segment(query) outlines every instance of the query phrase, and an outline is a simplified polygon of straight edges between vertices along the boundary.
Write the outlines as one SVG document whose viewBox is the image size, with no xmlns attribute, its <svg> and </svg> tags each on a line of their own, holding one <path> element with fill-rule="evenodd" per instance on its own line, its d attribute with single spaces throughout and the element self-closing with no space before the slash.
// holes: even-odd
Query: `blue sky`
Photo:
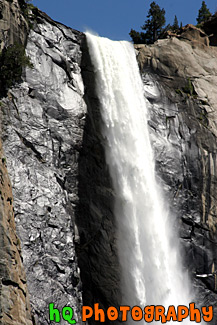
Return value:
<svg viewBox="0 0 217 325">
<path fill-rule="evenodd" d="M 150 4 L 154 0 L 70 0 L 33 0 L 33 4 L 43 11 L 47 13 L 51 18 L 80 31 L 84 31 L 88 29 L 95 31 L 101 36 L 107 37 L 116 40 L 130 40 L 129 33 L 131 28 L 141 32 L 140 26 L 141 27 L 146 19 Z M 156 0 L 155 1 L 160 7 L 165 9 L 167 23 L 173 23 L 174 17 L 177 14 L 178 21 L 183 23 L 184 26 L 188 23 L 196 24 L 196 19 L 203 0 Z M 217 9 L 217 0 L 206 0 L 207 6 L 210 10 L 213 14 Z"/>
</svg>

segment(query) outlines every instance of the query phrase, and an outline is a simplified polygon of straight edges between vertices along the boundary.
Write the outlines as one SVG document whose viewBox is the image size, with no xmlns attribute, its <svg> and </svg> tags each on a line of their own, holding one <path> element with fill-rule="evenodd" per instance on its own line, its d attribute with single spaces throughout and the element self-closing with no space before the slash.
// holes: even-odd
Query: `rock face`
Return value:
<svg viewBox="0 0 217 325">
<path fill-rule="evenodd" d="M 28 294 L 27 290 L 25 273 L 22 262 L 20 241 L 17 236 L 14 218 L 13 203 L 12 189 L 7 170 L 7 161 L 1 145 L 0 143 L 0 196 L 1 194 L 0 203 L 0 282 L 0 323 L 7 325 L 25 324 L 32 325 Z"/>
<path fill-rule="evenodd" d="M 25 273 L 22 260 L 20 240 L 17 236 L 14 218 L 14 213 L 12 189 L 7 170 L 7 160 L 2 147 L 2 122 L 4 118 L 2 113 L 6 107 L 1 101 L 1 114 L 0 118 L 1 122 L 0 159 L 0 192 L 1 196 L 0 203 L 0 272 L 0 324 L 26 324 L 31 325 L 32 323 L 29 300 Z M 10 3 L 7 1 L 0 1 L 0 38 L 1 42 L 0 44 L 1 50 L 5 47 L 12 45 L 16 42 L 21 42 L 23 45 L 27 36 L 27 24 L 17 1 Z"/>
<path fill-rule="evenodd" d="M 101 122 L 99 102 L 95 93 L 94 74 L 83 34 L 53 21 L 45 14 L 38 11 L 29 35 L 26 50 L 35 68 L 27 68 L 23 76 L 23 82 L 9 91 L 7 97 L 1 101 L 2 114 L 1 118 L 4 153 L 1 148 L 0 165 L 1 175 L 0 190 L 1 240 L 0 263 L 5 267 L 0 269 L 1 286 L 0 291 L 1 323 L 6 324 L 49 324 L 49 304 L 54 302 L 54 307 L 60 310 L 67 305 L 74 309 L 74 318 L 81 324 L 81 306 L 99 303 L 105 308 L 121 304 L 120 286 L 121 276 L 116 250 L 116 226 L 113 214 L 114 194 L 106 163 L 101 132 Z M 156 170 L 180 232 L 185 265 L 192 278 L 198 303 L 205 305 L 214 305 L 217 316 L 216 292 L 217 242 L 216 228 L 217 202 L 216 176 L 217 96 L 215 90 L 217 79 L 216 61 L 217 57 L 217 48 L 210 46 L 207 36 L 198 29 L 190 26 L 185 30 L 180 38 L 174 37 L 159 41 L 151 46 L 140 45 L 136 47 L 150 113 L 149 127 L 156 157 Z M 2 43 L 25 42 L 26 25 L 23 18 L 16 11 L 14 21 L 8 9 L 8 1 L 0 1 L 4 21 L 0 22 L 0 30 L 12 25 Z M 31 319 L 25 275 L 22 264 L 21 249 L 26 274 L 32 312 Z M 21 248 L 15 232 L 13 216 L 13 205 L 18 235 L 21 240 Z M 7 169 L 11 180 L 13 191 L 12 195 Z M 14 9 L 18 3 L 14 0 L 11 5 Z M 66 324 L 62 317 L 59 324 Z M 216 325 L 216 316 L 211 324 Z M 202 273 L 210 276 L 201 278 Z"/>
<path fill-rule="evenodd" d="M 209 35 L 210 45 L 215 46 L 217 46 L 217 13 L 215 13 L 215 15 L 209 20 L 203 24 L 203 28 L 207 35 Z"/>
<path fill-rule="evenodd" d="M 82 133 L 86 108 L 83 98 L 84 88 L 79 67 L 81 59 L 80 43 L 82 36 L 81 32 L 74 31 L 60 24 L 55 23 L 44 14 L 38 14 L 36 27 L 30 32 L 26 50 L 35 68 L 26 70 L 25 81 L 10 91 L 3 104 L 3 141 L 8 164 L 8 168 L 13 187 L 15 216 L 18 233 L 21 239 L 24 264 L 26 272 L 32 310 L 36 324 L 49 324 L 49 303 L 54 303 L 54 307 L 60 310 L 67 305 L 74 309 L 74 317 L 79 322 L 81 303 L 81 288 L 79 271 L 75 254 L 75 209 L 78 199 L 77 175 L 78 171 L 78 154 L 82 141 Z M 65 324 L 65 320 L 61 319 L 60 324 Z"/>
<path fill-rule="evenodd" d="M 140 45 L 136 46 L 138 53 L 138 58 L 144 82 L 151 90 L 145 93 L 150 102 L 150 129 L 156 153 L 156 167 L 158 174 L 163 181 L 166 195 L 169 200 L 172 212 L 180 219 L 180 233 L 184 256 L 185 264 L 189 271 L 195 287 L 195 293 L 198 289 L 198 302 L 207 305 L 213 305 L 215 310 L 212 324 L 216 324 L 217 316 L 216 294 L 217 290 L 216 283 L 216 249 L 217 243 L 216 220 L 217 212 L 216 208 L 217 192 L 216 188 L 217 176 L 216 168 L 217 132 L 216 120 L 217 116 L 217 99 L 215 90 L 217 79 L 216 61 L 217 57 L 217 48 L 211 46 L 204 49 L 199 44 L 195 45 L 188 40 L 182 41 L 176 38 L 161 40 L 150 46 Z M 202 274 L 210 276 L 202 278 Z"/>
<path fill-rule="evenodd" d="M 210 131 L 215 135 L 217 135 L 217 110 L 216 106 L 217 100 L 217 93 L 213 91 L 217 81 L 217 68 L 215 63 L 217 56 L 217 47 L 207 46 L 205 49 L 199 45 L 195 46 L 189 41 L 184 42 L 174 37 L 174 38 L 164 40 L 160 40 L 153 46 L 138 45 L 136 48 L 139 50 L 139 56 L 138 58 L 142 69 L 146 66 L 150 66 L 155 74 L 162 76 L 163 78 L 171 81 L 170 83 L 177 92 L 184 90 L 185 92 L 189 92 L 189 95 L 195 95 L 195 101 L 201 105 L 201 112 L 204 108 L 204 118 L 208 115 Z M 192 90 L 190 89 L 192 83 Z"/>
<path fill-rule="evenodd" d="M 5 0 L 0 0 L 0 47 L 1 51 L 5 46 L 13 45 L 11 44 L 17 43 L 15 42 L 24 44 L 26 41 L 27 37 L 28 25 L 24 16 L 20 8 L 18 0 L 9 1 Z"/>
<path fill-rule="evenodd" d="M 209 38 L 205 32 L 198 28 L 193 25 L 189 24 L 187 25 L 181 29 L 181 35 L 179 35 L 179 38 L 182 40 L 186 40 L 190 41 L 192 46 L 199 46 L 204 48 L 209 45 Z"/>
</svg>

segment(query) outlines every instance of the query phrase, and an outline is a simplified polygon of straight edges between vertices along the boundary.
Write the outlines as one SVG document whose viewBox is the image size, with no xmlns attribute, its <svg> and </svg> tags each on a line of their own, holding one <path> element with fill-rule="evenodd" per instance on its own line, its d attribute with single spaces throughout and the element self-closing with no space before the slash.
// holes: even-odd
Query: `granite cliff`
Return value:
<svg viewBox="0 0 217 325">
<path fill-rule="evenodd" d="M 138 51 L 138 58 L 144 82 L 158 88 L 154 97 L 152 92 L 146 94 L 152 104 L 150 124 L 151 132 L 156 153 L 156 161 L 158 174 L 164 181 L 166 193 L 173 211 L 180 219 L 180 235 L 185 263 L 190 273 L 196 289 L 199 303 L 212 304 L 216 310 L 216 217 L 217 213 L 215 204 L 217 196 L 216 187 L 216 151 L 217 147 L 216 134 L 216 125 L 217 99 L 215 90 L 217 79 L 216 63 L 217 57 L 217 48 L 204 41 L 204 34 L 199 30 L 190 26 L 187 37 L 183 35 L 158 41 L 152 46 L 140 45 L 136 47 Z M 169 139 L 170 147 L 166 146 L 163 138 Z M 213 324 L 217 321 L 215 316 Z"/>
<path fill-rule="evenodd" d="M 0 2 L 2 16 L 0 23 L 2 49 L 17 41 L 26 44 L 26 52 L 34 66 L 23 71 L 22 81 L 9 90 L 7 96 L 1 99 L 1 177 L 1 203 L 0 296 L 0 324 L 49 324 L 49 303 L 53 303 L 60 309 L 67 304 L 74 309 L 76 320 L 81 324 L 81 304 L 90 305 L 99 301 L 104 308 L 112 304 L 117 306 L 121 303 L 120 290 L 120 273 L 116 245 L 115 221 L 113 214 L 114 193 L 106 164 L 102 137 L 100 131 L 101 123 L 99 101 L 95 92 L 94 73 L 83 34 L 54 21 L 38 10 L 31 17 L 32 27 L 27 36 L 28 26 L 18 1 L 9 2 L 5 0 Z M 149 123 L 151 136 L 156 155 L 156 168 L 172 211 L 177 218 L 185 264 L 194 283 L 198 304 L 213 305 L 217 316 L 216 292 L 217 243 L 216 220 L 217 208 L 216 171 L 217 127 L 216 123 L 217 101 L 215 89 L 217 81 L 216 59 L 217 51 L 213 29 L 216 24 L 215 16 L 202 31 L 190 26 L 180 35 L 173 35 L 150 46 L 136 45 L 138 61 L 144 83 L 150 91 L 145 94 L 149 101 L 150 117 Z M 201 278 L 202 273 L 210 276 Z M 216 324 L 216 315 L 212 324 Z M 17 15 L 11 14 L 15 10 Z"/>
</svg>

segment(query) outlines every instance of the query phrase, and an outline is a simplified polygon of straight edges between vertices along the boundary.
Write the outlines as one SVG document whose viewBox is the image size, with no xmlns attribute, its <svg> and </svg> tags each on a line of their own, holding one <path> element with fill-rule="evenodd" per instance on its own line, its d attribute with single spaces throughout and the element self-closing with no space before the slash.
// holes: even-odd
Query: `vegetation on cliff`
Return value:
<svg viewBox="0 0 217 325">
<path fill-rule="evenodd" d="M 136 30 L 131 29 L 130 34 L 130 35 L 134 42 L 134 44 L 136 40 L 139 43 L 153 44 L 157 39 L 161 38 L 165 31 L 165 30 L 164 26 L 166 22 L 165 15 L 165 10 L 160 8 L 155 2 L 150 3 L 150 8 L 147 17 L 148 18 L 145 22 L 143 26 L 141 27 L 145 32 L 140 33 L 135 31 Z"/>
<path fill-rule="evenodd" d="M 176 14 L 174 20 L 172 27 L 171 25 L 171 29 L 174 31 L 178 31 L 180 29 L 178 21 Z"/>
<path fill-rule="evenodd" d="M 205 1 L 202 1 L 202 5 L 200 9 L 199 10 L 197 20 L 198 24 L 202 24 L 200 23 L 205 22 L 211 17 L 211 14 L 205 3 Z"/>
<path fill-rule="evenodd" d="M 13 30 L 10 32 L 17 36 L 13 36 L 10 40 L 10 36 L 8 36 L 8 41 L 4 43 L 0 52 L 0 97 L 6 96 L 8 89 L 18 82 L 20 82 L 23 70 L 26 66 L 32 67 L 32 62 L 31 64 L 30 59 L 25 53 L 25 39 L 20 39 L 17 32 Z M 18 0 L 19 6 L 20 6 L 19 15 L 24 17 L 23 19 L 27 24 L 28 28 L 24 31 L 27 34 L 32 25 L 32 20 L 35 16 L 37 8 L 32 5 L 30 0 Z M 12 8 L 14 0 L 6 0 L 11 8 Z M 18 19 L 13 17 L 14 25 L 18 24 Z M 3 11 L 1 19 L 5 19 Z"/>
<path fill-rule="evenodd" d="M 178 32 L 182 26 L 182 22 L 180 27 L 178 21 L 176 14 L 174 20 L 173 25 L 168 24 L 165 28 L 166 21 L 165 16 L 165 12 L 164 8 L 161 9 L 157 3 L 153 2 L 150 4 L 150 8 L 148 12 L 147 19 L 144 24 L 141 28 L 145 32 L 139 32 L 132 29 L 129 34 L 131 37 L 134 44 L 153 44 L 157 40 L 163 38 L 167 35 L 167 31 L 170 30 L 173 32 Z M 202 27 L 202 23 L 206 22 L 212 15 L 206 5 L 205 1 L 202 1 L 202 5 L 199 10 L 197 19 L 198 27 Z"/>
<path fill-rule="evenodd" d="M 20 82 L 23 69 L 23 68 L 27 66 L 32 67 L 32 65 L 30 61 L 30 59 L 25 53 L 25 47 L 21 44 L 15 43 L 15 44 L 3 49 L 0 55 L 0 97 L 5 96 L 7 92 L 7 90 L 17 82 Z"/>
</svg>

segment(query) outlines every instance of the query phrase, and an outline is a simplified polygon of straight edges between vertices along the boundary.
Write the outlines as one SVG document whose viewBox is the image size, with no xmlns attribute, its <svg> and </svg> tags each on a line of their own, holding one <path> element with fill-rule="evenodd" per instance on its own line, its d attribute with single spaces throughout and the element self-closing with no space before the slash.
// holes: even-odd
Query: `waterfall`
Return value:
<svg viewBox="0 0 217 325">
<path fill-rule="evenodd" d="M 95 72 L 97 93 L 101 104 L 101 113 L 103 121 L 102 133 L 105 139 L 106 153 L 106 158 L 115 191 L 115 214 L 117 222 L 119 257 L 123 275 L 123 304 L 133 306 L 137 305 L 143 307 L 147 305 L 163 305 L 167 307 L 171 305 L 184 305 L 188 306 L 191 300 L 188 290 L 189 285 L 188 280 L 182 269 L 179 255 L 178 240 L 174 233 L 169 214 L 155 174 L 154 154 L 151 145 L 147 122 L 148 118 L 147 102 L 144 96 L 144 87 L 141 79 L 133 45 L 125 41 L 118 42 L 99 37 L 86 33 L 88 46 Z"/>
</svg>

